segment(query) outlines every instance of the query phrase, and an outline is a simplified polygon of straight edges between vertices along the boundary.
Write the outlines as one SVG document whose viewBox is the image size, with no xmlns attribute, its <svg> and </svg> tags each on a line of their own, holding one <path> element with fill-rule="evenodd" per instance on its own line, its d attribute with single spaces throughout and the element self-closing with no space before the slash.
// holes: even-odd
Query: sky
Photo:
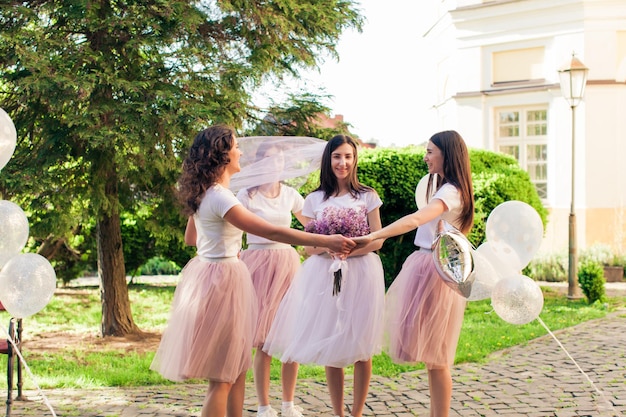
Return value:
<svg viewBox="0 0 626 417">
<path fill-rule="evenodd" d="M 366 18 L 362 33 L 352 30 L 342 33 L 338 47 L 339 61 L 329 59 L 322 65 L 319 73 L 311 71 L 300 75 L 306 80 L 303 84 L 306 89 L 325 88 L 325 92 L 334 98 L 327 103 L 332 115 L 343 114 L 344 121 L 352 125 L 350 130 L 365 142 L 374 141 L 380 146 L 402 146 L 421 143 L 427 140 L 431 133 L 419 128 L 424 126 L 423 114 L 428 107 L 419 92 L 429 81 L 420 65 L 420 60 L 425 58 L 420 52 L 420 43 L 426 28 L 420 21 L 424 14 L 418 10 L 420 2 L 413 0 L 362 0 L 359 7 Z"/>
</svg>

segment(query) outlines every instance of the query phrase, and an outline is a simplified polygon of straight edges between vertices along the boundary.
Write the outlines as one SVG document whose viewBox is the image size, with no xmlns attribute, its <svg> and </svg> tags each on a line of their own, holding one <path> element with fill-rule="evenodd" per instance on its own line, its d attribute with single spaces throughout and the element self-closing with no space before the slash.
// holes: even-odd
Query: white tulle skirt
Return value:
<svg viewBox="0 0 626 417">
<path fill-rule="evenodd" d="M 297 252 L 293 247 L 281 249 L 248 249 L 241 252 L 241 260 L 247 265 L 250 272 L 258 303 L 258 316 L 253 346 L 259 348 L 263 346 L 279 306 L 291 283 L 300 265 L 300 258 Z"/>
<path fill-rule="evenodd" d="M 325 255 L 314 255 L 307 259 L 302 265 L 281 303 L 263 348 L 266 353 L 278 358 L 283 362 L 295 362 L 337 367 L 344 367 L 359 361 L 367 360 L 381 351 L 384 313 L 384 278 L 382 265 L 378 256 L 372 252 L 363 256 L 348 258 L 344 269 L 341 290 L 338 295 L 333 296 L 333 272 L 328 272 L 334 260 Z"/>
<path fill-rule="evenodd" d="M 429 369 L 444 368 L 453 364 L 463 319 L 466 300 L 444 283 L 436 271 L 431 251 L 419 250 L 410 255 L 404 263 L 400 272 L 388 290 L 386 298 L 386 338 L 389 344 L 386 348 L 395 363 L 409 363 L 424 362 Z"/>
<path fill-rule="evenodd" d="M 257 314 L 257 305 L 254 291 L 248 270 L 245 264 L 236 258 L 220 262 L 209 262 L 195 256 L 183 269 L 181 279 L 176 289 L 171 309 L 170 318 L 151 366 L 152 369 L 162 374 L 165 378 L 176 381 L 195 378 L 233 383 L 241 373 L 250 368 L 252 360 L 252 342 Z"/>
</svg>

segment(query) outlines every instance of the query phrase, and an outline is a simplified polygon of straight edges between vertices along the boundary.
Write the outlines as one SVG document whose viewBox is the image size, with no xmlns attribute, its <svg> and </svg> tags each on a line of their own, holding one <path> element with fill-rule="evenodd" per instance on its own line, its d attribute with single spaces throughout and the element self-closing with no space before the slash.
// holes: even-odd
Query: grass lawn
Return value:
<svg viewBox="0 0 626 417">
<path fill-rule="evenodd" d="M 101 308 L 98 287 L 82 287 L 59 289 L 46 308 L 34 315 L 24 319 L 23 355 L 39 386 L 44 389 L 70 387 L 144 386 L 171 383 L 149 369 L 162 330 L 166 324 L 174 291 L 174 285 L 154 285 L 138 284 L 129 287 L 134 320 L 146 333 L 145 337 L 99 338 Z M 525 325 L 513 325 L 504 321 L 493 311 L 489 300 L 468 302 L 456 358 L 456 363 L 485 361 L 490 353 L 523 343 L 548 333 L 537 320 Z M 564 295 L 549 288 L 543 288 L 544 306 L 540 317 L 552 331 L 578 324 L 585 321 L 602 317 L 615 308 L 626 306 L 626 296 L 611 297 L 607 305 L 588 305 L 585 300 L 568 300 Z M 373 373 L 391 377 L 402 372 L 423 368 L 423 365 L 409 366 L 393 364 L 386 354 L 374 356 Z M 324 379 L 324 367 L 302 365 L 299 374 L 300 379 Z M 272 379 L 279 379 L 280 363 L 274 359 L 272 367 Z M 25 389 L 35 389 L 35 381 L 25 372 Z M 0 325 L 7 326 L 9 317 L 6 311 L 0 315 Z M 6 374 L 6 360 L 0 359 L 0 374 Z M 6 379 L 1 377 L 0 387 L 6 388 Z M 353 372 L 350 366 L 346 373 Z"/>
</svg>

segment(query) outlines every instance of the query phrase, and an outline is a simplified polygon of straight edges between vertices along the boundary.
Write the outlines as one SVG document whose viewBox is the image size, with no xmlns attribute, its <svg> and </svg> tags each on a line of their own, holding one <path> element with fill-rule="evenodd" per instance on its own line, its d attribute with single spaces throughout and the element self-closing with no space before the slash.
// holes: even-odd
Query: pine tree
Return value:
<svg viewBox="0 0 626 417">
<path fill-rule="evenodd" d="M 216 1 L 144 0 L 25 0 L 1 2 L 0 9 L 0 106 L 10 114 L 18 131 L 18 145 L 13 157 L 0 176 L 0 197 L 15 199 L 28 208 L 34 236 L 38 236 L 46 250 L 55 251 L 79 229 L 95 222 L 102 301 L 102 336 L 140 333 L 132 317 L 126 283 L 120 213 L 137 211 L 142 205 L 151 205 L 155 222 L 172 215 L 174 187 L 180 171 L 181 157 L 197 131 L 213 123 L 225 123 L 240 129 L 255 111 L 252 94 L 268 77 L 297 76 L 302 68 L 315 67 L 323 53 L 336 54 L 335 47 L 342 30 L 361 27 L 362 19 L 351 1 L 283 0 Z"/>
</svg>

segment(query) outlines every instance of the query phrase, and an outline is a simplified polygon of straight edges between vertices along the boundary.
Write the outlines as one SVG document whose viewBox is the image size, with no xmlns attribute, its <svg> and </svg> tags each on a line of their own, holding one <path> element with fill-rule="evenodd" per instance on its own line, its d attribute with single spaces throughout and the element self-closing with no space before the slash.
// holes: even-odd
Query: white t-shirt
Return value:
<svg viewBox="0 0 626 417">
<path fill-rule="evenodd" d="M 429 222 L 419 226 L 416 233 L 414 244 L 422 248 L 430 249 L 437 232 L 437 225 L 439 220 L 443 219 L 458 229 L 460 227 L 459 216 L 462 210 L 461 195 L 457 188 L 451 184 L 446 183 L 433 195 L 432 199 L 441 199 L 449 209 L 438 217 Z"/>
<path fill-rule="evenodd" d="M 322 215 L 322 213 L 326 207 L 331 206 L 342 208 L 351 208 L 358 209 L 364 206 L 368 213 L 382 205 L 382 201 L 376 192 L 371 192 L 359 193 L 356 199 L 350 193 L 337 197 L 332 196 L 324 201 L 324 191 L 314 191 L 305 198 L 304 206 L 302 211 L 303 215 L 310 218 L 319 219 Z"/>
<path fill-rule="evenodd" d="M 225 215 L 233 206 L 241 204 L 231 191 L 216 183 L 207 190 L 194 217 L 197 234 L 196 244 L 198 255 L 205 258 L 213 258 L 236 257 L 241 249 L 242 237 L 242 231 L 223 219 Z"/>
<path fill-rule="evenodd" d="M 243 189 L 238 192 L 237 198 L 247 209 L 271 223 L 278 226 L 291 227 L 292 214 L 301 211 L 304 203 L 304 199 L 294 188 L 281 184 L 279 195 L 275 198 L 269 198 L 265 196 L 257 190 L 250 198 L 247 189 Z M 277 243 L 262 237 L 248 233 L 247 240 L 247 244 L 272 244 Z M 290 245 L 284 244 L 286 248 Z"/>
</svg>

